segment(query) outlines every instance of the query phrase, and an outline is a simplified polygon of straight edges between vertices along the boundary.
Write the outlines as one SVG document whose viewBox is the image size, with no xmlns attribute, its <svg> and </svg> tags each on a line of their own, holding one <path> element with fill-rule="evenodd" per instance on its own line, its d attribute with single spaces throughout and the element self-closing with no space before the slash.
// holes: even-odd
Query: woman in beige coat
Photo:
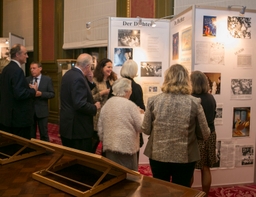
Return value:
<svg viewBox="0 0 256 197">
<path fill-rule="evenodd" d="M 200 103 L 200 99 L 191 96 L 191 89 L 189 75 L 187 69 L 181 65 L 176 64 L 169 68 L 166 72 L 161 94 L 149 98 L 148 101 L 142 126 L 143 131 L 145 134 L 150 136 L 144 153 L 149 159 L 152 172 L 154 178 L 158 178 L 167 181 L 171 179 L 173 183 L 179 184 L 185 186 L 190 187 L 190 181 L 193 175 L 195 164 L 200 158 L 197 139 L 206 139 L 209 137 L 210 133 L 204 113 L 203 109 Z"/>
</svg>

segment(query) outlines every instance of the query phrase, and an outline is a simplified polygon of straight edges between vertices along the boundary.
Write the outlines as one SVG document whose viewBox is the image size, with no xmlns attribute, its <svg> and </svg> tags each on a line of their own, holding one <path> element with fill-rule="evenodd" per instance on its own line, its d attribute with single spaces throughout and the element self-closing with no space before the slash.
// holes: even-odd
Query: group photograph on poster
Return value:
<svg viewBox="0 0 256 197">
<path fill-rule="evenodd" d="M 114 66 L 122 66 L 125 61 L 131 59 L 133 59 L 133 48 L 114 48 Z"/>
<path fill-rule="evenodd" d="M 246 137 L 250 136 L 250 120 L 251 108 L 249 107 L 234 107 L 233 110 L 233 122 L 232 137 Z"/>
<path fill-rule="evenodd" d="M 252 166 L 254 163 L 254 147 L 251 145 L 236 145 L 236 158 L 235 165 L 236 167 L 247 166 Z"/>
<path fill-rule="evenodd" d="M 231 98 L 234 99 L 251 99 L 252 97 L 252 79 L 231 79 Z"/>
<path fill-rule="evenodd" d="M 141 77 L 162 77 L 162 63 L 160 62 L 141 62 Z"/>
<path fill-rule="evenodd" d="M 131 30 L 123 29 L 119 29 L 118 32 L 118 46 L 123 46 L 136 47 L 140 47 L 140 30 Z"/>
<path fill-rule="evenodd" d="M 251 18 L 244 17 L 228 16 L 228 30 L 231 36 L 235 38 L 240 38 L 251 39 Z"/>
</svg>

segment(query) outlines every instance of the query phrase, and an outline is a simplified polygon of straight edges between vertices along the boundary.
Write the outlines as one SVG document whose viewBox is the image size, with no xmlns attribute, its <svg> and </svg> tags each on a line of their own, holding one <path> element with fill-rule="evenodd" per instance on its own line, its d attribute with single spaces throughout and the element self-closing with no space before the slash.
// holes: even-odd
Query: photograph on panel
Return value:
<svg viewBox="0 0 256 197">
<path fill-rule="evenodd" d="M 246 137 L 250 136 L 250 114 L 251 108 L 249 107 L 234 107 L 233 110 L 233 124 L 232 133 L 232 137 Z"/>
<path fill-rule="evenodd" d="M 192 42 L 192 28 L 190 27 L 188 28 L 187 28 L 182 31 L 181 38 L 181 50 L 183 51 L 187 51 L 191 50 Z"/>
<path fill-rule="evenodd" d="M 252 166 L 254 162 L 254 149 L 253 145 L 236 145 L 235 149 L 236 153 L 235 166 L 238 167 L 248 166 Z"/>
<path fill-rule="evenodd" d="M 216 110 L 215 120 L 214 121 L 215 125 L 223 125 L 223 103 L 217 103 Z"/>
<path fill-rule="evenodd" d="M 0 55 L 1 55 L 0 59 L 8 59 L 9 57 L 9 48 L 7 47 L 1 47 L 1 54 Z"/>
<path fill-rule="evenodd" d="M 221 92 L 221 73 L 204 73 L 206 76 L 208 80 L 210 89 L 209 92 L 210 93 L 214 95 L 215 94 L 220 94 Z"/>
<path fill-rule="evenodd" d="M 125 61 L 131 59 L 133 59 L 133 48 L 114 48 L 114 66 L 122 66 Z"/>
<path fill-rule="evenodd" d="M 162 77 L 162 62 L 141 62 L 141 77 Z"/>
<path fill-rule="evenodd" d="M 204 16 L 203 19 L 203 36 L 210 37 L 216 37 L 216 16 Z"/>
<path fill-rule="evenodd" d="M 179 59 L 179 32 L 176 32 L 178 33 L 173 34 L 172 47 L 172 60 L 176 60 Z"/>
<path fill-rule="evenodd" d="M 251 18 L 246 17 L 228 16 L 227 21 L 228 30 L 231 36 L 235 38 L 251 39 Z"/>
<path fill-rule="evenodd" d="M 231 99 L 252 99 L 252 79 L 231 79 Z"/>
<path fill-rule="evenodd" d="M 136 47 L 140 47 L 140 30 L 131 30 L 123 29 L 119 29 L 118 32 L 118 46 L 123 46 Z"/>
</svg>

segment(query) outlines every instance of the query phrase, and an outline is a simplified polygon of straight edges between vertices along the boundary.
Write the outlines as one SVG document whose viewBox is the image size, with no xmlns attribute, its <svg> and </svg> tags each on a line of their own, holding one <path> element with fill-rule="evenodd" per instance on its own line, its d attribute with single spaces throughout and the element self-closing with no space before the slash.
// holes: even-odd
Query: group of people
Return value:
<svg viewBox="0 0 256 197">
<path fill-rule="evenodd" d="M 37 127 L 40 133 L 40 140 L 49 141 L 48 128 L 48 117 L 49 113 L 48 108 L 48 99 L 54 98 L 55 94 L 51 78 L 41 74 L 42 68 L 41 64 L 38 62 L 32 62 L 30 65 L 31 76 L 26 78 L 23 70 L 21 66 L 26 63 L 28 57 L 26 48 L 23 45 L 17 44 L 11 48 L 10 53 L 11 61 L 4 66 L 0 74 L 0 130 L 8 132 L 23 137 L 27 139 L 36 138 Z"/>
<path fill-rule="evenodd" d="M 190 76 L 186 68 L 179 64 L 172 65 L 166 70 L 161 93 L 148 99 L 147 108 L 143 101 L 143 94 L 141 86 L 134 81 L 138 71 L 138 64 L 132 60 L 127 60 L 123 65 L 120 72 L 121 78 L 117 79 L 117 75 L 113 71 L 113 64 L 110 59 L 104 58 L 92 70 L 93 60 L 91 55 L 84 53 L 77 58 L 76 65 L 64 74 L 61 81 L 60 98 L 61 105 L 60 112 L 60 135 L 63 145 L 69 147 L 89 152 L 95 153 L 98 143 L 102 141 L 104 156 L 132 170 L 138 170 L 139 151 L 143 143 L 142 133 L 149 136 L 144 153 L 149 159 L 153 177 L 189 187 L 193 184 L 193 173 L 195 168 L 201 169 L 203 191 L 209 192 L 211 181 L 210 167 L 216 162 L 215 148 L 216 144 L 216 136 L 214 123 L 216 104 L 214 97 L 209 93 L 209 84 L 206 76 L 201 71 L 194 71 Z M 0 76 L 0 120 L 1 130 L 29 139 L 35 134 L 35 123 L 38 123 L 42 140 L 50 141 L 42 131 L 47 131 L 47 125 L 48 110 L 47 103 L 49 99 L 55 97 L 51 79 L 41 74 L 42 67 L 39 62 L 34 62 L 30 65 L 31 77 L 25 78 L 21 65 L 25 63 L 28 56 L 25 47 L 18 44 L 10 49 L 11 61 L 3 70 Z"/>
<path fill-rule="evenodd" d="M 147 109 L 144 105 L 142 87 L 133 80 L 139 70 L 136 62 L 128 59 L 123 65 L 120 72 L 121 78 L 117 79 L 117 75 L 112 70 L 113 66 L 112 61 L 105 58 L 98 63 L 94 71 L 91 70 L 92 59 L 89 54 L 81 54 L 77 60 L 76 66 L 69 71 L 63 76 L 61 90 L 60 134 L 64 145 L 94 153 L 99 141 L 102 141 L 104 156 L 132 170 L 138 170 L 138 160 L 139 150 L 143 143 L 141 132 L 149 136 L 144 154 L 149 157 L 153 177 L 190 187 L 193 182 L 193 173 L 195 168 L 201 169 L 203 190 L 208 194 L 211 183 L 210 167 L 216 162 L 215 148 L 216 144 L 216 136 L 214 124 L 216 105 L 215 99 L 209 92 L 209 85 L 206 75 L 199 71 L 193 71 L 190 77 L 186 68 L 178 64 L 173 65 L 166 70 L 161 93 L 148 99 Z M 93 73 L 94 78 L 88 78 L 89 73 Z"/>
</svg>

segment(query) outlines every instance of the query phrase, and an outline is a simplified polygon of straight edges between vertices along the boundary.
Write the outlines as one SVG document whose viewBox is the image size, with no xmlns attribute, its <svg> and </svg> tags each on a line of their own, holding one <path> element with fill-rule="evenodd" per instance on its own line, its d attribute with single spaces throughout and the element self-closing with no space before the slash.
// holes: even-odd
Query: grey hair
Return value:
<svg viewBox="0 0 256 197">
<path fill-rule="evenodd" d="M 131 81 L 129 79 L 123 78 L 119 78 L 121 79 L 116 80 L 113 85 L 112 87 L 113 93 L 113 95 L 121 97 L 123 97 L 127 94 L 125 93 L 129 91 L 132 89 L 131 86 Z"/>
<path fill-rule="evenodd" d="M 77 66 L 81 68 L 83 68 L 87 67 L 87 66 L 92 64 L 93 63 L 92 58 L 92 56 L 86 53 L 82 53 L 84 54 L 80 54 L 78 58 L 77 57 L 76 66 Z"/>
<path fill-rule="evenodd" d="M 136 77 L 138 69 L 138 67 L 137 63 L 133 60 L 129 60 L 125 61 L 121 69 L 120 74 L 123 77 L 128 78 L 126 77 L 133 79 L 135 77 Z"/>
</svg>

